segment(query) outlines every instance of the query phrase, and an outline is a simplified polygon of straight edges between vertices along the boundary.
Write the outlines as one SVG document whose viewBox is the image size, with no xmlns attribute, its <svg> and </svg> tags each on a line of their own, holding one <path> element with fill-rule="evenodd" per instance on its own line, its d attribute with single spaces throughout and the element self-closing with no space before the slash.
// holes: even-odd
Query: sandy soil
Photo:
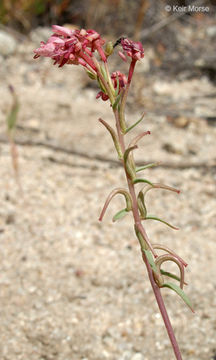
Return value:
<svg viewBox="0 0 216 360">
<path fill-rule="evenodd" d="M 114 187 L 126 185 L 122 169 L 116 165 L 111 139 L 97 119 L 101 117 L 112 123 L 110 107 L 95 98 L 96 91 L 90 87 L 82 70 L 76 67 L 65 66 L 62 70 L 52 66 L 49 60 L 32 60 L 32 50 L 36 45 L 27 41 L 18 45 L 16 55 L 1 60 L 0 77 L 3 85 L 0 89 L 0 128 L 1 132 L 0 155 L 1 168 L 0 187 L 0 299 L 1 303 L 0 340 L 0 359 L 5 360 L 165 360 L 174 358 L 147 276 L 141 257 L 130 216 L 114 225 L 111 220 L 113 215 L 123 204 L 122 199 L 116 198 L 107 212 L 102 224 L 97 221 L 106 196 Z M 151 131 L 151 136 L 145 138 L 136 154 L 139 161 L 162 161 L 162 166 L 146 171 L 146 177 L 155 182 L 163 182 L 181 189 L 180 196 L 159 190 L 148 194 L 149 211 L 164 218 L 180 227 L 180 231 L 176 232 L 159 223 L 147 222 L 146 228 L 152 241 L 168 245 L 189 263 L 186 273 L 188 285 L 186 291 L 195 308 L 195 314 L 191 313 L 177 295 L 169 290 L 164 289 L 163 294 L 180 346 L 184 360 L 213 360 L 216 350 L 216 297 L 215 256 L 216 252 L 215 231 L 216 204 L 215 199 L 215 144 L 216 128 L 207 122 L 204 115 L 213 105 L 214 86 L 205 78 L 179 81 L 175 79 L 169 81 L 146 77 L 145 71 L 140 66 L 137 78 L 145 87 L 138 97 L 147 113 L 145 122 L 133 134 L 143 129 Z M 9 146 L 5 141 L 5 117 L 12 100 L 6 86 L 12 82 L 17 92 L 21 106 L 16 137 L 18 143 L 20 174 L 23 193 L 19 190 L 13 176 Z M 179 115 L 187 118 L 186 127 L 167 121 L 167 105 Z M 141 115 L 140 106 L 135 112 L 131 97 L 127 121 L 131 123 Z"/>
</svg>

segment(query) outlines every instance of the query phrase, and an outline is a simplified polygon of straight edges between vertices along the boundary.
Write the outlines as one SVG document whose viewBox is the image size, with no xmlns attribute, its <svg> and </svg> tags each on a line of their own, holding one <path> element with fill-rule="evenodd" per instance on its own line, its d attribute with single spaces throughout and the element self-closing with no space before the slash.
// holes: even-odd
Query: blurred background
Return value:
<svg viewBox="0 0 216 360">
<path fill-rule="evenodd" d="M 150 129 L 151 135 L 144 138 L 135 154 L 137 164 L 143 165 L 149 162 L 161 162 L 160 166 L 146 170 L 146 178 L 181 189 L 180 196 L 157 190 L 148 195 L 147 202 L 151 213 L 181 228 L 177 233 L 159 223 L 145 222 L 146 229 L 152 241 L 170 247 L 188 262 L 186 280 L 189 285 L 185 290 L 195 309 L 194 316 L 177 296 L 164 288 L 163 295 L 185 360 L 216 360 L 216 280 L 215 276 L 216 158 L 216 1 L 110 0 L 0 0 L 0 189 L 0 284 L 1 320 L 0 359 L 17 360 L 173 360 L 173 354 L 146 275 L 130 216 L 116 224 L 112 224 L 112 216 L 125 205 L 118 197 L 113 201 L 102 223 L 97 220 L 107 194 L 115 187 L 125 186 L 124 174 L 115 155 L 110 137 L 97 121 L 99 117 L 112 124 L 110 108 L 107 103 L 95 98 L 98 91 L 97 86 L 79 66 L 66 65 L 62 68 L 53 65 L 49 58 L 33 59 L 33 50 L 50 37 L 52 24 L 94 29 L 106 40 L 117 41 L 122 35 L 141 42 L 145 50 L 145 58 L 137 64 L 127 104 L 127 124 L 133 124 L 145 112 L 144 121 L 126 136 L 128 142 L 141 131 Z M 110 72 L 120 70 L 127 74 L 129 63 L 123 63 L 116 48 L 109 60 Z"/>
</svg>

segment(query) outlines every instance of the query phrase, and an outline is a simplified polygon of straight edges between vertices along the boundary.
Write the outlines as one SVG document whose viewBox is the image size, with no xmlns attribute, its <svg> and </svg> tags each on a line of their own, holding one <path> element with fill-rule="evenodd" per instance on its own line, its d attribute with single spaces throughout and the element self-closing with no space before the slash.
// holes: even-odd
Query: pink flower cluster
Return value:
<svg viewBox="0 0 216 360">
<path fill-rule="evenodd" d="M 108 100 L 113 89 L 109 89 L 110 84 L 107 82 L 102 73 L 101 68 L 93 53 L 97 51 L 103 63 L 106 63 L 109 52 L 103 50 L 103 46 L 105 42 L 95 30 L 87 30 L 83 29 L 79 30 L 73 30 L 64 26 L 53 25 L 52 28 L 53 33 L 45 44 L 42 40 L 40 47 L 34 50 L 35 55 L 34 58 L 43 57 L 51 57 L 54 61 L 54 65 L 57 64 L 61 67 L 67 64 L 81 65 L 85 67 L 90 77 L 94 79 L 98 79 L 101 86 L 101 91 L 97 94 L 97 98 L 102 98 L 103 101 Z M 131 65 L 129 71 L 128 80 L 125 75 L 118 71 L 112 73 L 111 77 L 114 90 L 118 89 L 118 94 L 114 94 L 117 96 L 126 84 L 130 84 L 133 74 L 134 68 L 136 61 L 144 57 L 144 50 L 142 44 L 139 42 L 134 42 L 126 38 L 120 38 L 120 43 L 124 52 L 119 52 L 119 54 L 123 60 L 127 60 L 125 55 L 131 57 Z M 113 48 L 112 43 L 110 51 L 112 54 Z M 106 64 L 105 66 L 106 71 L 108 71 Z"/>
<path fill-rule="evenodd" d="M 112 73 L 111 77 L 114 87 L 114 89 L 117 89 L 119 82 L 119 89 L 118 94 L 120 93 L 121 89 L 123 89 L 127 83 L 127 79 L 125 75 L 119 71 L 116 71 Z M 109 99 L 109 96 L 105 93 L 103 91 L 99 91 L 96 97 L 96 98 L 100 98 L 101 97 L 103 101 L 105 101 Z"/>
<path fill-rule="evenodd" d="M 121 41 L 121 45 L 125 53 L 134 60 L 136 61 L 139 60 L 144 57 L 144 50 L 141 42 L 135 42 L 126 38 L 122 38 Z M 124 53 L 120 52 L 119 53 L 120 57 L 125 61 L 126 61 L 126 57 L 125 57 Z"/>
<path fill-rule="evenodd" d="M 73 64 L 77 65 L 80 64 L 83 66 L 88 68 L 88 66 L 94 70 L 96 70 L 94 63 L 91 58 L 94 51 L 97 50 L 100 55 L 101 59 L 106 63 L 106 56 L 102 48 L 105 42 L 96 31 L 92 30 L 87 30 L 83 29 L 79 30 L 72 30 L 68 28 L 56 25 L 53 25 L 52 28 L 54 34 L 48 39 L 47 43 L 41 42 L 40 47 L 34 50 L 35 54 L 34 58 L 37 58 L 41 56 L 50 57 L 55 60 L 54 64 L 59 64 L 60 68 L 61 67 L 66 64 Z"/>
</svg>

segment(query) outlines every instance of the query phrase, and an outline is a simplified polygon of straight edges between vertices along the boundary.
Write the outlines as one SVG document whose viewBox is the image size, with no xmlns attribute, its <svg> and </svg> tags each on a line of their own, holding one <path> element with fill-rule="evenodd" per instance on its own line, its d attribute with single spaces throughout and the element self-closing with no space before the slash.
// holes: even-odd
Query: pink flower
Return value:
<svg viewBox="0 0 216 360">
<path fill-rule="evenodd" d="M 137 61 L 144 57 L 144 50 L 142 45 L 141 42 L 135 42 L 130 40 L 126 38 L 122 38 L 121 40 L 121 44 L 124 51 L 127 55 L 128 56 Z M 124 60 L 126 59 L 124 55 L 120 51 L 120 54 L 119 54 L 123 59 Z"/>
<path fill-rule="evenodd" d="M 125 75 L 126 74 L 124 74 L 119 71 L 117 71 L 112 73 L 111 78 L 113 81 L 114 87 L 116 90 L 117 86 L 117 77 L 119 81 L 119 93 L 121 89 L 124 88 L 127 83 L 127 79 Z"/>
<path fill-rule="evenodd" d="M 96 94 L 96 99 L 100 98 L 101 97 L 103 101 L 107 101 L 109 98 L 109 96 L 102 91 L 99 91 L 97 95 Z"/>
<path fill-rule="evenodd" d="M 52 25 L 52 30 L 54 34 L 66 37 L 69 37 L 73 35 L 75 31 L 65 27 L 57 25 Z"/>
<path fill-rule="evenodd" d="M 57 25 L 53 25 L 52 29 L 54 33 L 48 40 L 46 44 L 43 41 L 38 49 L 34 50 L 35 54 L 34 58 L 37 58 L 41 56 L 50 57 L 55 60 L 54 64 L 58 63 L 60 67 L 67 63 L 70 64 L 81 64 L 82 66 L 89 67 L 96 71 L 95 65 L 91 59 L 93 51 L 97 50 L 101 57 L 104 62 L 106 61 L 106 57 L 102 48 L 102 47 L 105 42 L 96 31 L 92 30 L 73 30 Z"/>
<path fill-rule="evenodd" d="M 34 50 L 35 54 L 34 58 L 37 58 L 41 56 L 50 57 L 55 60 L 54 64 L 58 63 L 60 67 L 67 63 L 79 64 L 79 57 L 78 55 L 82 47 L 77 38 L 71 33 L 70 37 L 62 30 L 57 29 L 57 32 L 48 39 L 47 43 L 42 42 L 38 49 Z M 62 28 L 61 26 L 57 28 Z M 61 35 L 57 34 L 61 33 Z"/>
</svg>

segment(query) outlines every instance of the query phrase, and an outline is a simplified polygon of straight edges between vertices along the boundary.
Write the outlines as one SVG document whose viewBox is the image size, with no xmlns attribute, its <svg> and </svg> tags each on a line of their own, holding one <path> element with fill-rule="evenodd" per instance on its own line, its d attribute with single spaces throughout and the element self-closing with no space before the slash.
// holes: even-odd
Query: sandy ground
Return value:
<svg viewBox="0 0 216 360">
<path fill-rule="evenodd" d="M 0 125 L 2 139 L 0 145 L 1 188 L 0 227 L 0 359 L 9 360 L 170 360 L 174 358 L 147 276 L 133 228 L 131 216 L 115 224 L 111 221 L 112 215 L 122 207 L 123 202 L 121 198 L 116 197 L 106 214 L 103 223 L 98 223 L 98 217 L 108 192 L 117 186 L 125 186 L 124 172 L 113 161 L 115 157 L 111 140 L 97 119 L 101 117 L 112 123 L 109 105 L 95 99 L 96 91 L 90 88 L 82 70 L 76 67 L 66 66 L 62 69 L 52 66 L 50 61 L 32 60 L 32 50 L 36 45 L 26 41 L 18 46 L 16 54 L 6 59 L 1 58 L 0 78 L 3 85 L 0 89 Z M 216 128 L 207 122 L 202 112 L 211 111 L 210 100 L 215 92 L 213 85 L 205 78 L 177 82 L 154 79 L 145 80 L 145 72 L 140 66 L 138 78 L 143 81 L 144 90 L 138 95 L 147 113 L 145 122 L 133 134 L 143 129 L 151 131 L 151 136 L 145 138 L 136 154 L 139 161 L 162 161 L 162 165 L 156 169 L 146 170 L 146 177 L 155 182 L 163 182 L 181 189 L 181 195 L 177 195 L 159 190 L 152 191 L 148 196 L 149 211 L 180 227 L 178 233 L 156 222 L 146 222 L 146 228 L 151 239 L 169 246 L 189 263 L 185 276 L 189 285 L 185 290 L 194 305 L 195 315 L 190 311 L 176 294 L 167 289 L 162 292 L 177 336 L 184 360 L 213 360 L 216 352 L 216 297 L 215 256 L 216 252 L 215 231 L 216 202 L 215 197 L 215 144 Z M 16 137 L 18 142 L 20 177 L 23 193 L 19 190 L 13 176 L 9 146 L 5 141 L 5 117 L 12 100 L 6 86 L 12 82 L 17 92 L 21 105 Z M 166 99 L 180 117 L 182 108 L 187 110 L 188 123 L 186 127 L 177 126 L 166 119 Z M 140 116 L 141 110 L 133 105 L 128 110 L 128 122 L 131 123 Z"/>
</svg>

